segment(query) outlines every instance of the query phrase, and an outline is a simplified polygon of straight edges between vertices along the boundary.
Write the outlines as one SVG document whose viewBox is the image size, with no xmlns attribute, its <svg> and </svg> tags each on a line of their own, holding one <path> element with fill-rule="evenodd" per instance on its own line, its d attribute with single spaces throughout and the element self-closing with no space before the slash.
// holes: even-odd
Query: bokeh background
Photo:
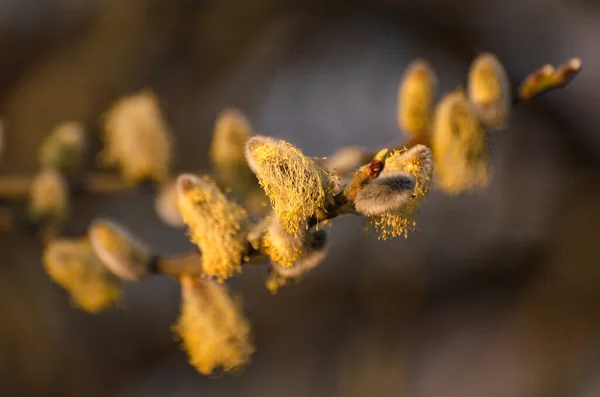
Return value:
<svg viewBox="0 0 600 397">
<path fill-rule="evenodd" d="M 323 156 L 344 145 L 382 146 L 400 136 L 395 123 L 396 89 L 406 64 L 421 56 L 436 66 L 444 92 L 463 84 L 470 60 L 484 49 L 498 54 L 514 82 L 546 63 L 558 64 L 576 55 L 583 59 L 584 71 L 566 90 L 555 91 L 515 110 L 510 128 L 493 136 L 495 180 L 484 192 L 450 198 L 436 191 L 429 197 L 418 219 L 421 231 L 386 243 L 363 233 L 360 219 L 344 219 L 334 224 L 330 257 L 300 284 L 288 286 L 272 297 L 263 286 L 266 268 L 251 269 L 230 284 L 243 298 L 258 349 L 251 364 L 238 374 L 207 378 L 192 370 L 170 331 L 178 313 L 179 293 L 177 282 L 162 277 L 127 286 L 123 308 L 92 316 L 71 307 L 67 295 L 43 274 L 40 249 L 34 238 L 18 233 L 0 233 L 0 396 L 115 396 L 120 397 L 249 396 L 588 397 L 600 395 L 600 116 L 600 54 L 600 8 L 596 2 L 580 0 L 425 1 L 175 0 L 0 0 L 0 112 L 6 124 L 6 151 L 0 163 L 0 174 L 35 172 L 37 146 L 55 124 L 70 119 L 84 122 L 98 151 L 102 112 L 119 97 L 150 86 L 158 94 L 167 119 L 176 133 L 177 166 L 181 171 L 208 167 L 207 153 L 213 121 L 220 108 L 233 105 L 245 112 L 258 132 L 290 140 L 310 155 Z M 82 231 L 96 215 L 118 218 L 161 253 L 178 253 L 190 248 L 183 231 L 164 227 L 154 214 L 151 194 L 138 194 L 112 198 L 83 197 L 75 201 L 73 232 Z"/>
</svg>

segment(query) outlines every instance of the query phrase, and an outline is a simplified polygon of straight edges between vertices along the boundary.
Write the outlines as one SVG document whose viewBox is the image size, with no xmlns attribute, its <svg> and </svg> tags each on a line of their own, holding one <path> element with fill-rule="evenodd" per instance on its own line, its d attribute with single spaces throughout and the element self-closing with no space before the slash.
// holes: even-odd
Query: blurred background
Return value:
<svg viewBox="0 0 600 397">
<path fill-rule="evenodd" d="M 379 147 L 398 138 L 395 116 L 397 86 L 405 67 L 414 57 L 426 58 L 438 71 L 442 93 L 463 84 L 470 61 L 482 50 L 496 53 L 514 82 L 546 63 L 559 64 L 574 56 L 583 58 L 583 71 L 572 84 L 515 109 L 509 129 L 493 135 L 494 181 L 484 192 L 451 198 L 434 191 L 418 216 L 419 233 L 384 242 L 363 233 L 360 219 L 343 219 L 334 223 L 330 256 L 301 283 L 285 287 L 274 297 L 264 287 L 266 267 L 250 269 L 230 286 L 243 297 L 246 313 L 252 323 L 257 350 L 250 365 L 240 372 L 207 379 L 189 366 L 170 330 L 178 315 L 179 293 L 177 282 L 159 276 L 143 283 L 127 285 L 122 308 L 94 316 L 71 307 L 67 294 L 44 275 L 36 240 L 16 233 L 0 233 L 0 396 L 172 396 L 358 396 L 471 397 L 600 396 L 600 190 L 600 58 L 597 47 L 600 36 L 600 8 L 596 2 L 581 0 L 426 1 L 176 0 L 0 0 L 0 112 L 6 124 L 6 144 L 0 174 L 35 172 L 37 146 L 55 124 L 68 120 L 82 121 L 93 136 L 92 148 L 98 151 L 102 112 L 117 98 L 150 86 L 157 93 L 166 117 L 176 134 L 178 170 L 206 168 L 213 121 L 223 106 L 236 106 L 246 113 L 257 132 L 290 140 L 311 156 L 323 156 L 346 144 Z M 118 218 L 161 253 L 179 253 L 191 248 L 183 232 L 163 226 L 153 212 L 153 196 L 138 194 L 115 198 L 82 198 L 74 202 L 74 231 L 82 231 L 95 216 Z"/>
</svg>

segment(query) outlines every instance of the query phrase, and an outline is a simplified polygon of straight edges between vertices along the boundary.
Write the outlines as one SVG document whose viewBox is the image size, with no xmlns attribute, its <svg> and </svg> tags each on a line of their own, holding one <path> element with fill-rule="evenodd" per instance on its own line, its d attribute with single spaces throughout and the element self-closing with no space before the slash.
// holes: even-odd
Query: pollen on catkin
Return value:
<svg viewBox="0 0 600 397">
<path fill-rule="evenodd" d="M 259 182 L 269 199 L 279 222 L 286 232 L 293 235 L 297 233 L 306 226 L 306 219 L 319 211 L 325 211 L 325 207 L 328 200 L 332 199 L 332 194 L 336 186 L 336 182 L 333 175 L 318 165 L 310 158 L 305 156 L 301 150 L 282 140 L 278 141 L 271 138 L 260 136 L 255 136 L 246 143 L 246 159 L 251 168 L 257 175 Z"/>
<path fill-rule="evenodd" d="M 509 117 L 511 106 L 511 89 L 508 77 L 504 68 L 496 56 L 490 53 L 482 53 L 475 59 L 471 65 L 468 76 L 468 96 L 475 112 L 485 127 L 492 129 L 501 129 L 505 127 Z"/>
<path fill-rule="evenodd" d="M 232 299 L 226 287 L 208 279 L 185 275 L 181 277 L 182 295 L 182 302 L 180 315 L 174 330 L 182 340 L 183 346 L 188 355 L 189 361 L 201 374 L 209 375 L 220 366 L 226 371 L 233 370 L 247 363 L 255 350 L 250 337 L 251 328 L 248 322 L 241 312 L 240 305 Z"/>
<path fill-rule="evenodd" d="M 437 78 L 433 69 L 429 63 L 421 59 L 417 59 L 409 64 L 403 76 L 398 92 L 398 100 L 397 119 L 400 129 L 414 138 L 419 139 L 426 137 L 429 133 L 431 125 L 432 111 L 437 88 Z"/>
<path fill-rule="evenodd" d="M 439 104 L 436 110 L 434 122 L 434 135 L 432 139 L 432 145 L 436 176 L 436 185 L 448 194 L 455 195 L 476 188 L 483 188 L 489 184 L 489 169 L 490 153 L 486 133 L 462 90 L 458 90 L 445 96 Z"/>
<path fill-rule="evenodd" d="M 156 96 L 149 90 L 118 100 L 105 116 L 104 133 L 104 148 L 99 159 L 107 166 L 119 166 L 123 180 L 133 183 L 143 181 L 164 182 L 169 176 L 172 140 L 170 129 L 163 118 Z"/>
<path fill-rule="evenodd" d="M 83 168 L 87 149 L 87 145 L 84 128 L 80 123 L 72 121 L 59 124 L 55 127 L 41 145 L 38 151 L 38 157 L 40 165 L 44 168 L 53 168 L 71 175 L 78 173 Z"/>
<path fill-rule="evenodd" d="M 273 216 L 270 221 L 269 226 L 263 238 L 262 243 L 263 250 L 272 261 L 278 264 L 282 267 L 287 268 L 292 267 L 305 248 L 305 240 L 307 233 L 306 229 L 301 229 L 297 234 L 289 234 L 279 223 L 277 219 Z"/>
<path fill-rule="evenodd" d="M 88 230 L 89 238 L 91 244 L 96 254 L 104 265 L 113 273 L 117 276 L 125 280 L 132 281 L 139 281 L 148 275 L 149 271 L 148 267 L 152 258 L 148 248 L 128 231 L 122 227 L 111 221 L 98 219 L 94 221 L 90 226 Z"/>
<path fill-rule="evenodd" d="M 35 223 L 42 223 L 59 227 L 65 222 L 69 214 L 69 197 L 67 183 L 64 177 L 59 171 L 49 168 L 39 172 L 34 179 L 30 188 L 28 211 L 30 220 Z"/>
<path fill-rule="evenodd" d="M 92 313 L 97 313 L 117 304 L 121 297 L 122 287 L 122 281 L 104 267 L 94 252 L 88 241 L 82 239 L 78 240 L 61 239 L 52 241 L 46 246 L 43 256 L 43 262 L 46 272 L 55 282 L 68 291 L 74 304 L 86 311 Z"/>
<path fill-rule="evenodd" d="M 227 199 L 212 180 L 207 177 L 201 178 L 192 174 L 181 174 L 177 180 L 177 189 L 179 208 L 184 221 L 188 227 L 188 233 L 192 242 L 198 245 L 203 257 L 203 269 L 206 274 L 215 277 L 221 281 L 242 272 L 242 261 L 247 248 L 247 234 L 250 226 L 247 212 L 237 204 Z"/>
<path fill-rule="evenodd" d="M 371 227 L 380 233 L 380 238 L 384 239 L 396 237 L 402 235 L 407 238 L 408 232 L 416 229 L 416 223 L 414 217 L 418 214 L 422 201 L 428 194 L 432 187 L 433 165 L 433 160 L 431 150 L 427 147 L 423 145 L 417 145 L 407 150 L 397 150 L 393 152 L 387 157 L 382 175 L 384 178 L 387 173 L 405 172 L 412 176 L 415 182 L 411 197 L 399 208 L 381 215 L 372 216 L 367 219 Z"/>
</svg>

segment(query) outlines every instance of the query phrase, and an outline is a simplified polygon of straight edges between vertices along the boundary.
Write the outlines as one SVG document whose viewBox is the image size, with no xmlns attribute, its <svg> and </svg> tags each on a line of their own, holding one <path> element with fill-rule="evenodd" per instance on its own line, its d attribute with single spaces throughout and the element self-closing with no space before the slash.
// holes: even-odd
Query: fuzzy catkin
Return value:
<svg viewBox="0 0 600 397">
<path fill-rule="evenodd" d="M 70 201 L 68 193 L 67 181 L 60 172 L 52 168 L 48 168 L 39 172 L 34 179 L 30 189 L 28 208 L 29 218 L 36 223 L 43 223 L 59 227 L 65 222 L 69 215 L 69 211 Z"/>
<path fill-rule="evenodd" d="M 132 281 L 138 281 L 147 276 L 149 271 L 148 266 L 152 258 L 148 248 L 136 238 L 127 230 L 113 222 L 106 220 L 95 220 L 89 228 L 89 237 L 93 248 L 99 258 L 109 270 L 122 279 Z"/>
<path fill-rule="evenodd" d="M 436 183 L 438 187 L 448 194 L 455 195 L 472 189 L 486 187 L 489 182 L 489 169 L 490 153 L 486 133 L 462 90 L 458 90 L 445 96 L 437 107 L 434 122 L 434 135 L 432 141 L 432 145 L 436 174 Z"/>
<path fill-rule="evenodd" d="M 261 186 L 270 200 L 278 220 L 286 232 L 293 235 L 297 234 L 306 224 L 306 219 L 319 211 L 325 211 L 326 202 L 331 199 L 336 183 L 331 174 L 303 154 L 301 150 L 282 140 L 278 141 L 267 137 L 257 136 L 250 139 L 246 145 L 246 157 L 251 169 L 256 173 Z"/>
<path fill-rule="evenodd" d="M 231 297 L 226 287 L 211 280 L 185 275 L 181 277 L 182 293 L 182 302 L 180 315 L 174 330 L 180 337 L 191 364 L 201 373 L 207 375 L 212 373 L 216 368 L 221 367 L 226 371 L 233 370 L 248 362 L 255 349 L 250 339 L 250 325 L 241 312 L 239 305 Z"/>
<path fill-rule="evenodd" d="M 169 177 L 172 141 L 170 129 L 164 120 L 160 110 L 157 97 L 151 91 L 144 91 L 138 94 L 123 98 L 117 101 L 105 116 L 104 133 L 104 141 L 105 147 L 99 159 L 107 166 L 118 166 L 124 179 L 132 183 L 148 180 L 158 182 L 163 182 Z"/>
<path fill-rule="evenodd" d="M 247 140 L 254 134 L 246 117 L 238 110 L 231 107 L 220 112 L 215 123 L 212 141 L 210 151 L 210 156 L 211 160 L 214 165 L 219 182 L 223 185 L 235 190 L 243 191 L 256 183 L 256 179 L 249 168 L 245 158 L 245 145 Z"/>
<path fill-rule="evenodd" d="M 496 56 L 490 53 L 481 53 L 473 62 L 470 68 L 468 76 L 468 96 L 475 112 L 485 126 L 491 129 L 503 129 L 507 123 L 510 114 L 511 106 L 511 90 L 508 77 L 504 68 Z"/>
<path fill-rule="evenodd" d="M 198 246 L 202 254 L 204 273 L 214 277 L 221 281 L 242 272 L 242 261 L 247 249 L 247 243 L 246 239 L 249 228 L 248 214 L 242 207 L 227 199 L 212 180 L 207 177 L 201 178 L 191 174 L 183 174 L 178 177 L 178 205 L 184 221 L 188 227 L 188 233 L 192 242 Z"/>
<path fill-rule="evenodd" d="M 387 157 L 382 175 L 383 176 L 390 173 L 405 172 L 412 176 L 415 182 L 412 196 L 408 199 L 406 203 L 399 208 L 381 215 L 373 216 L 369 217 L 370 226 L 380 233 L 380 238 L 384 239 L 402 236 L 407 237 L 408 233 L 416 228 L 416 223 L 414 218 L 418 213 L 422 202 L 432 188 L 433 162 L 431 150 L 427 147 L 423 145 L 417 145 L 407 150 L 397 150 L 393 152 Z"/>
<path fill-rule="evenodd" d="M 91 313 L 96 313 L 116 305 L 121 297 L 122 281 L 106 269 L 94 252 L 89 242 L 85 240 L 74 240 L 62 239 L 52 241 L 46 246 L 43 256 L 43 265 L 50 278 L 69 292 L 72 300 L 75 305 Z"/>
<path fill-rule="evenodd" d="M 398 100 L 397 119 L 400 129 L 414 138 L 419 139 L 428 135 L 431 125 L 432 111 L 437 88 L 437 78 L 433 69 L 429 63 L 421 59 L 416 59 L 407 67 L 398 90 Z"/>
</svg>

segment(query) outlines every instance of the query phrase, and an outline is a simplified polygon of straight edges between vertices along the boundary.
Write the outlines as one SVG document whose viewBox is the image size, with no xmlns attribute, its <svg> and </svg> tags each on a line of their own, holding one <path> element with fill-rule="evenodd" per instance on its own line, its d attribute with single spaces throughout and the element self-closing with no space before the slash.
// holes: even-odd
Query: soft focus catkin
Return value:
<svg viewBox="0 0 600 397">
<path fill-rule="evenodd" d="M 432 140 L 432 145 L 436 176 L 436 186 L 449 194 L 456 195 L 472 189 L 486 187 L 489 182 L 489 167 L 490 153 L 486 133 L 472 108 L 463 91 L 459 90 L 446 95 L 438 105 L 435 115 L 434 124 L 434 134 Z"/>
</svg>

